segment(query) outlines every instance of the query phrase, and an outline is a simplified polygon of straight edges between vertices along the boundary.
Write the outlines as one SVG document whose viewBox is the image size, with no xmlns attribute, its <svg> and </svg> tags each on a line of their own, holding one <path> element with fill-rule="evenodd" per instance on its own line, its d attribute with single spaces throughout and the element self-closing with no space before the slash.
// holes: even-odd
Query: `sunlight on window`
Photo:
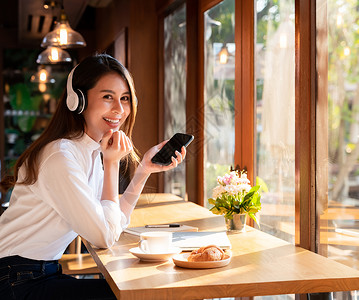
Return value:
<svg viewBox="0 0 359 300">
<path fill-rule="evenodd" d="M 205 67 L 205 84 L 204 114 L 205 118 L 204 131 L 204 174 L 205 178 L 204 191 L 204 202 L 207 207 L 209 205 L 207 199 L 212 196 L 212 190 L 216 185 L 217 176 L 222 176 L 229 171 L 230 166 L 234 164 L 234 145 L 235 141 L 234 126 L 234 83 L 235 57 L 234 28 L 234 0 L 225 0 L 220 3 L 209 10 L 205 12 Z"/>
<path fill-rule="evenodd" d="M 186 43 L 186 6 L 184 4 L 166 17 L 164 21 L 164 131 L 164 135 L 165 139 L 170 139 L 176 132 L 186 133 Z M 170 172 L 164 172 L 164 192 L 171 193 L 185 198 L 186 188 L 186 181 L 185 183 L 186 173 L 185 164 L 183 163 Z"/>
<path fill-rule="evenodd" d="M 295 117 L 295 45 L 294 0 L 281 0 L 274 3 L 270 1 L 257 1 L 257 14 L 255 58 L 256 69 L 257 109 L 257 183 L 262 186 L 262 208 L 259 214 L 261 230 L 293 243 L 295 231 L 295 200 L 294 196 L 295 188 Z"/>
</svg>

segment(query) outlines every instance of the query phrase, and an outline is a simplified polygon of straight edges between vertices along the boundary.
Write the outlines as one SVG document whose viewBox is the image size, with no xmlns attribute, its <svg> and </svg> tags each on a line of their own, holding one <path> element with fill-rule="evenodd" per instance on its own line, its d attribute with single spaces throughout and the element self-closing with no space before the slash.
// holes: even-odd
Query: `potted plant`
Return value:
<svg viewBox="0 0 359 300">
<path fill-rule="evenodd" d="M 232 171 L 222 176 L 218 176 L 217 180 L 218 184 L 213 190 L 213 197 L 207 200 L 213 207 L 209 209 L 213 214 L 223 215 L 226 221 L 227 229 L 230 230 L 244 231 L 245 229 L 246 217 L 248 216 L 254 220 L 259 225 L 255 215 L 261 208 L 261 204 L 260 200 L 261 196 L 259 192 L 260 186 L 258 185 L 251 187 L 250 182 L 245 171 Z"/>
</svg>

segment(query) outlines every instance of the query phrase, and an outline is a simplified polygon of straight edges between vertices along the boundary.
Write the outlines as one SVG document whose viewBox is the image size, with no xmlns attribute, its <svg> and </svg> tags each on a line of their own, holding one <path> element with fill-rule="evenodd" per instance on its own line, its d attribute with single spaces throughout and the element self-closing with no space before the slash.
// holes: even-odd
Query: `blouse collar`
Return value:
<svg viewBox="0 0 359 300">
<path fill-rule="evenodd" d="M 91 138 L 85 133 L 84 133 L 80 140 L 81 140 L 81 142 L 85 144 L 91 151 L 100 150 L 101 147 L 99 143 L 95 141 Z"/>
</svg>

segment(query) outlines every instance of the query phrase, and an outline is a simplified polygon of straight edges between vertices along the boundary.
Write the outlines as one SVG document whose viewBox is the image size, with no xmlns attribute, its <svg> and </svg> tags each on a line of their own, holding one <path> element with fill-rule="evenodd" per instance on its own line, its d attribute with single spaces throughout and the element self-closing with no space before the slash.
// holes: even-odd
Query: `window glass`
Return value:
<svg viewBox="0 0 359 300">
<path fill-rule="evenodd" d="M 256 138 L 257 144 L 257 173 L 256 182 L 262 186 L 262 208 L 259 214 L 260 224 L 260 229 L 294 244 L 295 226 L 295 100 L 295 21 L 294 0 L 280 0 L 276 1 L 256 0 L 256 29 L 255 60 L 256 88 L 257 134 Z"/>
<path fill-rule="evenodd" d="M 212 190 L 217 184 L 216 180 L 218 176 L 222 176 L 229 171 L 230 166 L 234 164 L 234 145 L 235 141 L 234 122 L 234 117 L 235 113 L 234 106 L 235 45 L 234 40 L 234 12 L 235 0 L 225 0 L 205 12 L 204 19 L 205 52 L 204 73 L 205 86 L 204 91 L 204 174 L 205 179 L 204 190 L 204 203 L 208 206 L 208 200 L 212 195 Z"/>
<path fill-rule="evenodd" d="M 328 123 L 328 202 L 323 205 L 317 204 L 317 212 L 319 219 L 318 228 L 320 239 L 320 252 L 327 256 L 351 267 L 358 269 L 359 265 L 359 165 L 358 161 L 359 155 L 359 79 L 358 62 L 359 52 L 358 48 L 359 40 L 359 2 L 347 0 L 340 1 L 328 0 L 326 24 L 327 28 L 327 49 L 318 49 L 318 51 L 327 51 L 328 55 L 327 77 L 328 91 L 327 99 Z"/>
<path fill-rule="evenodd" d="M 171 138 L 175 133 L 179 132 L 186 133 L 186 59 L 187 55 L 186 50 L 186 7 L 184 3 L 182 6 L 164 18 L 164 135 L 165 139 Z M 186 189 L 185 180 L 185 164 L 183 163 L 176 168 L 168 172 L 164 172 L 164 191 L 178 195 L 184 198 Z"/>
</svg>

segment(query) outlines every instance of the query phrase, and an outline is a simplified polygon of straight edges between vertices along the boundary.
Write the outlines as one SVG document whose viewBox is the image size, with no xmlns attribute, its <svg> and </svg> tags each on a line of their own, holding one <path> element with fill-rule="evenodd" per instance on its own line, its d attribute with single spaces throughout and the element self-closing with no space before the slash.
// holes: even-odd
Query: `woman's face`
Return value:
<svg viewBox="0 0 359 300">
<path fill-rule="evenodd" d="M 92 89 L 88 90 L 87 97 L 88 102 L 86 110 L 82 113 L 85 119 L 85 132 L 94 140 L 98 142 L 102 139 L 103 135 L 111 129 L 115 131 L 119 130 L 120 126 L 124 123 L 131 111 L 130 91 L 126 82 L 118 73 L 113 72 L 102 76 L 95 86 Z"/>
</svg>

